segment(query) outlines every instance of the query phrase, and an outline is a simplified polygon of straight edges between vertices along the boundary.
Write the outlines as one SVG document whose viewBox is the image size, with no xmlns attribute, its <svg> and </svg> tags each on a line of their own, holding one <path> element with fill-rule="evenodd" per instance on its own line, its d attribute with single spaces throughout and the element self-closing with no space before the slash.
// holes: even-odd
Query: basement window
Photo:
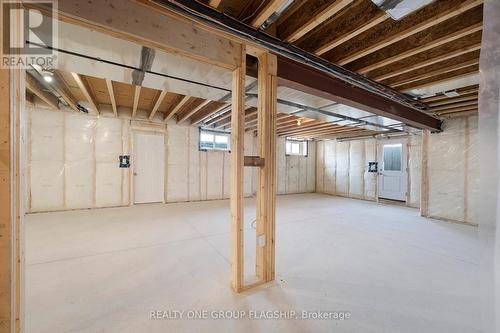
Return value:
<svg viewBox="0 0 500 333">
<path fill-rule="evenodd" d="M 199 150 L 219 150 L 228 151 L 230 148 L 230 134 L 225 132 L 212 131 L 208 130 L 200 130 L 199 139 Z"/>
<path fill-rule="evenodd" d="M 308 142 L 304 140 L 300 140 L 288 139 L 287 137 L 286 141 L 286 145 L 285 150 L 286 155 L 290 155 L 307 156 L 308 154 Z"/>
</svg>

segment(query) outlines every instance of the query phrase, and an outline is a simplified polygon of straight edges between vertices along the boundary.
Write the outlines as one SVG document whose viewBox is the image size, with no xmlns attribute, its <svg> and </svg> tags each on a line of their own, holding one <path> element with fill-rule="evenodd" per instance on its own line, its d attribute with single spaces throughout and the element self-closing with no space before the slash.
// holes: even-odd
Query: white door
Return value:
<svg viewBox="0 0 500 333">
<path fill-rule="evenodd" d="M 407 175 L 407 162 L 406 158 L 407 150 L 407 142 L 405 138 L 401 140 L 383 140 L 379 142 L 378 156 L 378 166 L 379 170 L 378 177 L 378 196 L 379 198 L 403 201 L 406 201 Z"/>
<path fill-rule="evenodd" d="M 164 135 L 135 133 L 133 144 L 134 150 L 131 162 L 133 164 L 134 180 L 134 203 L 141 203 L 164 202 Z"/>
</svg>

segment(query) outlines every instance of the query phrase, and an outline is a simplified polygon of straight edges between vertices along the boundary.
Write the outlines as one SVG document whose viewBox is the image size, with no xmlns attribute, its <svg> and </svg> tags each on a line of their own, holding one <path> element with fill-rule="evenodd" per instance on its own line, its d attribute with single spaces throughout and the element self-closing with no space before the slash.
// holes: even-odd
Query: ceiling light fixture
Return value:
<svg viewBox="0 0 500 333">
<path fill-rule="evenodd" d="M 406 16 L 431 3 L 436 0 L 371 0 L 371 1 L 395 20 L 400 20 Z"/>
<path fill-rule="evenodd" d="M 297 126 L 300 126 L 302 124 L 302 120 L 301 119 L 297 119 Z"/>
<path fill-rule="evenodd" d="M 49 83 L 53 81 L 53 73 L 47 70 L 42 70 L 41 73 L 45 81 Z"/>
<path fill-rule="evenodd" d="M 452 91 L 448 91 L 443 93 L 445 96 L 450 97 L 456 97 L 461 95 L 455 90 Z"/>
</svg>

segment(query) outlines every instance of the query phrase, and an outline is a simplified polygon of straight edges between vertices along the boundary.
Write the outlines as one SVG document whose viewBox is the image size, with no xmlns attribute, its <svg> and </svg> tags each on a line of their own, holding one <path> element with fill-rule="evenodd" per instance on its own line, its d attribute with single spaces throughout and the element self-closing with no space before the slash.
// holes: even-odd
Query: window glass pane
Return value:
<svg viewBox="0 0 500 333">
<path fill-rule="evenodd" d="M 200 137 L 200 141 L 204 142 L 208 141 L 212 142 L 214 139 L 214 135 L 210 133 L 202 132 L 201 131 Z"/>
<path fill-rule="evenodd" d="M 219 149 L 228 149 L 228 145 L 229 139 L 227 136 L 221 135 L 216 135 L 215 138 L 215 143 L 214 148 Z"/>
<path fill-rule="evenodd" d="M 384 145 L 383 149 L 384 171 L 401 171 L 402 165 L 402 144 L 392 144 L 388 145 Z"/>
<path fill-rule="evenodd" d="M 287 141 L 286 144 L 286 154 L 290 154 L 291 152 L 291 142 Z"/>
<path fill-rule="evenodd" d="M 291 153 L 294 154 L 299 154 L 300 152 L 300 147 L 299 143 L 295 143 L 295 142 L 291 144 Z"/>
</svg>

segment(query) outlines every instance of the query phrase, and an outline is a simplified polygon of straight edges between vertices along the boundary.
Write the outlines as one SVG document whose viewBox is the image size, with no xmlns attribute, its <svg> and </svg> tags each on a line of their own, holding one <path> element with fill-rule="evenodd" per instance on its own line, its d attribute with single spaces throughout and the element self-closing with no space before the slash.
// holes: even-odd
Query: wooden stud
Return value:
<svg viewBox="0 0 500 333">
<path fill-rule="evenodd" d="M 245 47 L 242 47 L 241 54 L 241 65 L 233 71 L 232 84 L 232 100 L 231 121 L 232 119 L 231 144 L 230 199 L 231 227 L 231 286 L 235 292 L 239 292 L 243 290 L 244 281 L 243 256 L 243 229 L 244 183 L 244 110 L 245 93 L 246 57 Z"/>
<path fill-rule="evenodd" d="M 132 117 L 133 119 L 136 115 L 139 101 L 141 89 L 141 86 L 135 86 L 134 93 L 134 99 L 132 113 Z"/>
<path fill-rule="evenodd" d="M 268 4 L 264 7 L 264 9 L 259 12 L 256 17 L 252 20 L 251 24 L 254 28 L 258 28 L 288 0 L 270 0 Z"/>
<path fill-rule="evenodd" d="M 173 107 L 169 112 L 168 111 L 164 118 L 164 122 L 167 123 L 169 119 L 171 119 L 187 102 L 192 98 L 189 96 L 185 96 L 175 105 L 177 106 Z"/>
<path fill-rule="evenodd" d="M 257 207 L 256 230 L 257 241 L 256 258 L 256 275 L 264 282 L 273 281 L 275 274 L 275 238 L 275 202 L 276 190 L 275 186 L 276 168 L 276 158 L 275 154 L 276 144 L 276 121 L 277 99 L 277 82 L 276 73 L 272 71 L 275 67 L 276 57 L 268 53 L 264 53 L 258 57 L 258 146 L 259 156 L 265 159 L 265 165 L 259 169 L 258 187 L 257 194 Z"/>
<path fill-rule="evenodd" d="M 210 100 L 206 100 L 192 110 L 188 112 L 181 118 L 177 120 L 177 123 L 180 124 L 184 122 L 190 118 L 193 115 L 212 102 Z"/>
<path fill-rule="evenodd" d="M 156 101 L 154 106 L 150 113 L 149 117 L 147 118 L 150 120 L 152 120 L 166 95 L 167 95 L 168 91 L 166 90 L 162 90 Z"/>
<path fill-rule="evenodd" d="M 422 161 L 421 168 L 421 182 L 420 210 L 421 216 L 425 217 L 429 216 L 429 180 L 428 167 L 429 169 L 428 162 L 428 151 L 430 131 L 428 130 L 423 130 L 422 135 L 422 150 L 421 157 Z"/>
<path fill-rule="evenodd" d="M 117 116 L 117 108 L 113 86 L 112 81 L 109 79 L 105 79 L 106 83 L 106 85 L 110 99 L 113 112 L 115 116 L 116 118 Z"/>
<path fill-rule="evenodd" d="M 90 92 L 89 89 L 83 80 L 84 80 L 79 74 L 75 73 L 71 73 L 73 78 L 77 84 L 79 88 L 85 97 L 87 101 L 96 112 L 99 113 L 99 110 L 96 103 L 94 98 Z"/>
<path fill-rule="evenodd" d="M 466 0 L 459 5 L 445 11 L 438 16 L 435 16 L 423 21 L 404 30 L 392 35 L 388 35 L 383 39 L 378 42 L 374 43 L 363 49 L 352 53 L 340 59 L 337 63 L 342 66 L 347 64 L 395 43 L 418 33 L 438 24 L 461 14 L 466 11 L 482 4 L 484 0 Z"/>
<path fill-rule="evenodd" d="M 26 88 L 31 92 L 36 95 L 46 103 L 53 109 L 55 110 L 59 110 L 59 102 L 57 98 L 52 94 L 44 90 L 44 89 L 30 74 L 26 74 Z"/>
</svg>

